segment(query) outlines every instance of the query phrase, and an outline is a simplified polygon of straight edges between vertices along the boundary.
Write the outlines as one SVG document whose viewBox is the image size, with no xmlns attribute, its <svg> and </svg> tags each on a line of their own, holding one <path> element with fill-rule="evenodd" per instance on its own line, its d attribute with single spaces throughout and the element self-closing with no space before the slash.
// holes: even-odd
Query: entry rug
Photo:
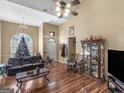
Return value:
<svg viewBox="0 0 124 93">
<path fill-rule="evenodd" d="M 0 88 L 0 93 L 14 93 L 14 89 L 4 88 Z"/>
</svg>

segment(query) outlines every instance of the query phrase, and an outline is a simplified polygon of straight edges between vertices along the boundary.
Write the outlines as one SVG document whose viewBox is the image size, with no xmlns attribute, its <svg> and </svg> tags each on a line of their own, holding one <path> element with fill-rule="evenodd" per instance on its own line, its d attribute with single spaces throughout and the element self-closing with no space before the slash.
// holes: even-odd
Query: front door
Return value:
<svg viewBox="0 0 124 93">
<path fill-rule="evenodd" d="M 53 39 L 49 39 L 48 42 L 47 46 L 48 54 L 49 57 L 55 60 L 57 60 L 57 48 L 56 41 Z"/>
</svg>

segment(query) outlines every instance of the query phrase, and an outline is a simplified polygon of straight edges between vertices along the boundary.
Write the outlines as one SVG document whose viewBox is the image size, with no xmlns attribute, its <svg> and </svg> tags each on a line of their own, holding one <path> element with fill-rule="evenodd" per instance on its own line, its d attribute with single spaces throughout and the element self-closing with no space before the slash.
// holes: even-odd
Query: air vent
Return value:
<svg viewBox="0 0 124 93">
<path fill-rule="evenodd" d="M 47 9 L 43 9 L 44 12 L 47 12 L 49 10 Z"/>
</svg>

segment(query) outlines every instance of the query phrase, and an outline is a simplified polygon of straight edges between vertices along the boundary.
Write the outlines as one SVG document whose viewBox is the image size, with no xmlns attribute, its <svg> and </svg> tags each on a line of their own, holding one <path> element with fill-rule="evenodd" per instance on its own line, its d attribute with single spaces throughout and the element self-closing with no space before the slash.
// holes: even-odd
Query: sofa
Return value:
<svg viewBox="0 0 124 93">
<path fill-rule="evenodd" d="M 38 68 L 43 68 L 44 66 L 44 62 L 41 57 L 35 56 L 27 56 L 29 57 L 17 58 L 9 58 L 8 60 L 8 64 L 6 70 L 7 75 L 10 76 L 16 75 L 16 73 L 17 73 L 30 70 Z"/>
</svg>

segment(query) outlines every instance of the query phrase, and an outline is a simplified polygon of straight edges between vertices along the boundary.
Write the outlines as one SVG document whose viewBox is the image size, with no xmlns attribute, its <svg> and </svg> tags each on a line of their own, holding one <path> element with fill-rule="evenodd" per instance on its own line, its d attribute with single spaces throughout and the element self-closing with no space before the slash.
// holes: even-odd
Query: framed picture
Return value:
<svg viewBox="0 0 124 93">
<path fill-rule="evenodd" d="M 49 33 L 50 38 L 51 37 L 55 37 L 55 32 L 51 31 Z"/>
<path fill-rule="evenodd" d="M 75 34 L 75 30 L 74 25 L 73 26 L 69 26 L 69 35 L 74 35 Z"/>
</svg>

